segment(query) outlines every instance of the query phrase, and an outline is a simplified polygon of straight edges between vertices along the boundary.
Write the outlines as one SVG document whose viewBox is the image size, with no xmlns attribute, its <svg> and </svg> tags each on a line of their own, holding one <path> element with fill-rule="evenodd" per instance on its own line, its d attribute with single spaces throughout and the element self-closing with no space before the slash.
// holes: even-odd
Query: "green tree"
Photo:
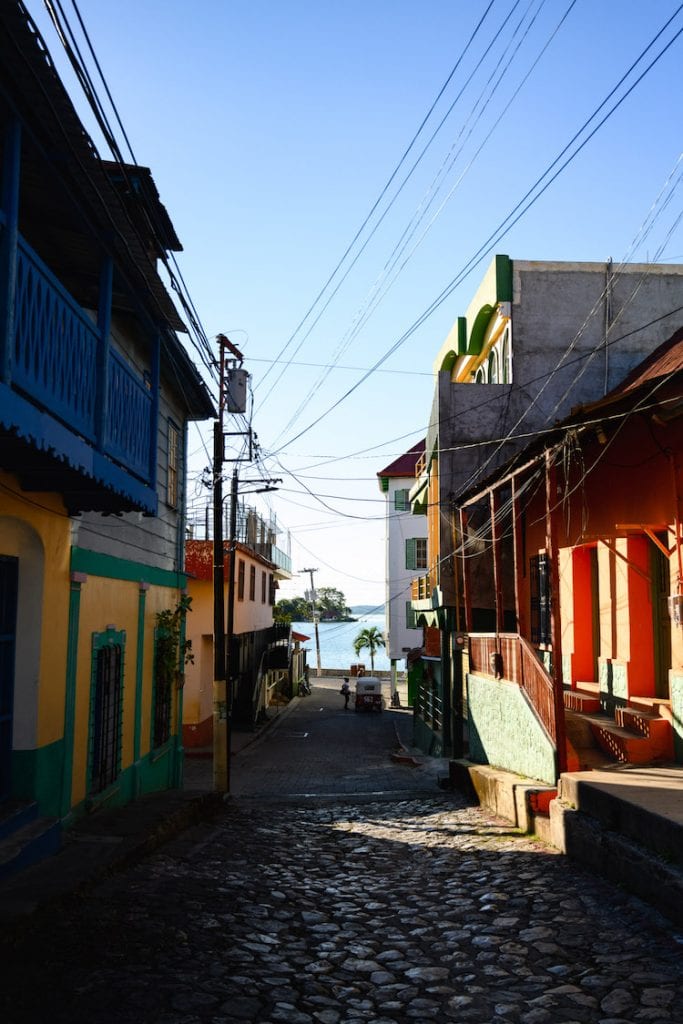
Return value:
<svg viewBox="0 0 683 1024">
<path fill-rule="evenodd" d="M 331 587 L 321 587 L 316 594 L 316 601 L 318 609 L 324 618 L 344 618 L 350 613 L 350 609 L 346 605 L 345 595 L 339 589 Z"/>
<path fill-rule="evenodd" d="M 385 641 L 383 636 L 379 629 L 373 626 L 362 630 L 359 632 L 353 642 L 354 650 L 357 656 L 360 655 L 361 650 L 368 648 L 370 653 L 371 669 L 374 673 L 374 658 L 377 651 L 385 646 Z"/>
<path fill-rule="evenodd" d="M 289 599 L 283 599 L 277 602 L 273 610 L 273 617 L 275 622 L 282 623 L 288 623 L 294 621 L 309 621 L 311 617 L 311 607 L 309 602 L 303 597 L 296 597 Z"/>
</svg>

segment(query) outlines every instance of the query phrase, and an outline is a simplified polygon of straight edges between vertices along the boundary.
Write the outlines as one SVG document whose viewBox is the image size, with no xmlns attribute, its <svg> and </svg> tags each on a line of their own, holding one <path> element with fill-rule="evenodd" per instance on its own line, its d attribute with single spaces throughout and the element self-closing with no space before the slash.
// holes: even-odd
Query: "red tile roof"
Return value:
<svg viewBox="0 0 683 1024">
<path fill-rule="evenodd" d="M 377 477 L 414 477 L 416 464 L 420 456 L 425 450 L 425 439 L 422 439 L 407 452 L 398 458 L 384 469 L 377 473 Z"/>
</svg>

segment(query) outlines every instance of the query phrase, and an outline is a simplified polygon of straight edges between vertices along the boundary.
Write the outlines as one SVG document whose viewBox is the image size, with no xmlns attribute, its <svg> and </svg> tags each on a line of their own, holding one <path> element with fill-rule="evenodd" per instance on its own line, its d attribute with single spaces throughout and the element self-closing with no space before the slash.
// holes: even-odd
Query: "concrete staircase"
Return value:
<svg viewBox="0 0 683 1024">
<path fill-rule="evenodd" d="M 616 708 L 613 719 L 600 710 L 599 683 L 579 682 L 576 689 L 564 690 L 565 722 L 567 737 L 567 771 L 578 771 L 601 766 L 611 762 L 626 764 L 647 764 L 659 761 L 672 761 L 674 756 L 673 733 L 670 703 L 654 698 L 636 697 L 626 706 Z"/>
</svg>

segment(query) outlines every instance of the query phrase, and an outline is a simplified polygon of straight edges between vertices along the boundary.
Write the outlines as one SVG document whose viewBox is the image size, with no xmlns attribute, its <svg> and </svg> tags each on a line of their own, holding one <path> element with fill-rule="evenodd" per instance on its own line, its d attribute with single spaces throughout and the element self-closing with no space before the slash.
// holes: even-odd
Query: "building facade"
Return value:
<svg viewBox="0 0 683 1024">
<path fill-rule="evenodd" d="M 64 821 L 102 805 L 122 803 L 151 790 L 177 785 L 182 776 L 181 691 L 159 670 L 159 615 L 179 608 L 186 582 L 184 566 L 186 434 L 188 421 L 215 416 L 208 393 L 175 333 L 185 329 L 157 271 L 157 261 L 180 246 L 147 168 L 108 164 L 98 157 L 22 4 L 10 2 L 3 7 L 0 41 L 0 133 L 3 159 L 0 231 L 0 799 L 29 807 L 28 813 Z M 182 627 L 174 641 L 180 657 Z"/>
<path fill-rule="evenodd" d="M 425 669 L 424 706 L 442 705 L 442 719 L 416 719 L 419 743 L 436 750 L 459 750 L 460 735 L 451 722 L 462 697 L 456 657 L 464 628 L 462 582 L 454 555 L 465 528 L 475 541 L 479 519 L 486 511 L 473 509 L 466 527 L 454 513 L 459 495 L 473 488 L 541 432 L 550 429 L 576 405 L 600 399 L 672 332 L 672 319 L 683 298 L 683 266 L 638 264 L 616 267 L 611 264 L 519 261 L 502 255 L 494 259 L 463 316 L 457 318 L 434 363 L 435 389 L 424 460 L 410 494 L 412 508 L 428 515 L 429 574 L 413 586 L 414 608 L 420 622 L 442 632 L 441 664 Z M 484 631 L 494 627 L 487 583 L 474 576 L 471 582 L 471 629 Z"/>
<path fill-rule="evenodd" d="M 380 489 L 385 497 L 385 611 L 386 619 L 385 642 L 391 665 L 392 695 L 396 690 L 396 678 L 399 667 L 407 668 L 410 652 L 422 644 L 422 629 L 417 625 L 412 604 L 412 581 L 424 573 L 428 566 L 427 543 L 427 525 L 425 517 L 412 515 L 409 494 L 414 482 L 417 463 L 424 454 L 424 441 L 420 441 L 406 453 L 377 473 Z M 409 685 L 409 702 L 412 693 Z"/>
</svg>

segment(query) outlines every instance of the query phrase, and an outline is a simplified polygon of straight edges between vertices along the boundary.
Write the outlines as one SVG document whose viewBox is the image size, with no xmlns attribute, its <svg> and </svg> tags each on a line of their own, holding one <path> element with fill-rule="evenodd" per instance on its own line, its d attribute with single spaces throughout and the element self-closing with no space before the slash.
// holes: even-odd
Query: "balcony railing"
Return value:
<svg viewBox="0 0 683 1024">
<path fill-rule="evenodd" d="M 434 732 L 441 732 L 443 717 L 443 704 L 441 696 L 432 681 L 426 680 L 419 683 L 418 688 L 416 713 Z"/>
<path fill-rule="evenodd" d="M 106 353 L 107 385 L 106 404 L 98 361 L 98 350 L 102 344 L 98 328 L 26 242 L 18 238 L 14 338 L 11 367 L 11 388 L 36 406 L 44 410 L 98 451 L 147 484 L 153 477 L 151 436 L 153 409 L 153 397 L 151 391 L 115 350 L 108 346 Z M 103 407 L 107 413 L 100 423 Z"/>
<path fill-rule="evenodd" d="M 553 742 L 557 743 L 557 725 L 555 709 L 553 682 L 533 647 L 522 637 L 517 634 L 469 634 L 469 651 L 470 671 L 505 679 L 517 684 L 525 691 L 540 720 Z"/>
</svg>

